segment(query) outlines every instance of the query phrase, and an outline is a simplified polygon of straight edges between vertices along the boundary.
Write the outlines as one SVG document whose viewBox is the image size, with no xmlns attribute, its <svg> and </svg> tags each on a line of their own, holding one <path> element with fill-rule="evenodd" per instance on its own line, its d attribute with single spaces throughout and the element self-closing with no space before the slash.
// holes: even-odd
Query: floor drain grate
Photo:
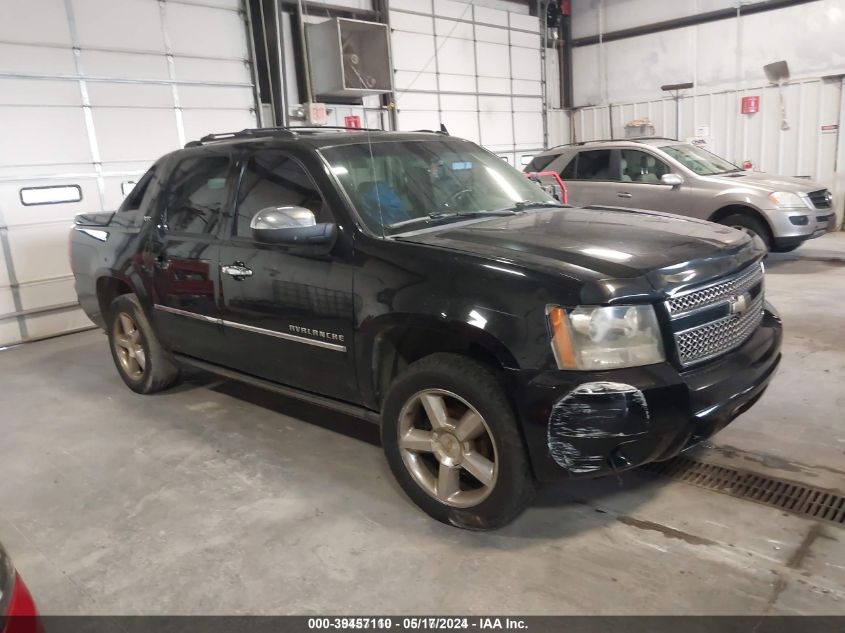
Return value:
<svg viewBox="0 0 845 633">
<path fill-rule="evenodd" d="M 642 471 L 677 480 L 700 487 L 765 504 L 795 514 L 842 525 L 845 524 L 845 496 L 832 491 L 813 487 L 798 483 L 709 463 L 699 462 L 683 456 L 678 456 L 668 461 L 649 464 L 640 468 Z"/>
</svg>

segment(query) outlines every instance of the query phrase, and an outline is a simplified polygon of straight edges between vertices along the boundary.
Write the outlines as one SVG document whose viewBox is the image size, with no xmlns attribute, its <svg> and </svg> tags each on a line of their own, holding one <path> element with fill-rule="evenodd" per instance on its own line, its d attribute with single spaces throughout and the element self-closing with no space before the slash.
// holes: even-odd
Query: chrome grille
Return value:
<svg viewBox="0 0 845 633">
<path fill-rule="evenodd" d="M 699 289 L 694 289 L 686 291 L 669 299 L 666 303 L 669 312 L 673 317 L 677 315 L 726 301 L 733 295 L 741 294 L 758 283 L 763 277 L 763 271 L 760 264 L 755 264 L 734 278 Z"/>
<path fill-rule="evenodd" d="M 681 364 L 685 366 L 713 358 L 741 345 L 753 332 L 761 322 L 763 311 L 763 295 L 761 292 L 751 305 L 742 315 L 732 315 L 705 325 L 675 335 L 676 346 Z"/>
<path fill-rule="evenodd" d="M 762 319 L 764 299 L 762 265 L 757 263 L 726 280 L 687 290 L 669 298 L 665 303 L 670 317 L 679 362 L 684 367 L 720 356 L 744 343 L 759 325 Z M 701 316 L 711 309 L 716 313 L 714 320 L 701 323 Z M 695 327 L 684 327 L 692 323 L 696 323 Z"/>
<path fill-rule="evenodd" d="M 827 209 L 831 207 L 831 203 L 829 191 L 826 189 L 809 192 L 807 195 L 816 209 Z"/>
</svg>

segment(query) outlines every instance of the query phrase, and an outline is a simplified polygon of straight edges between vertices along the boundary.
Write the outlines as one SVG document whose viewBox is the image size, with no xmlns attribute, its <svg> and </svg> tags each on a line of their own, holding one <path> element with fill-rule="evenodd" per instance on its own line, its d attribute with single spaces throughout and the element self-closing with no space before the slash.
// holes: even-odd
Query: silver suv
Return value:
<svg viewBox="0 0 845 633">
<path fill-rule="evenodd" d="M 593 205 L 626 207 L 675 213 L 713 221 L 759 235 L 771 250 L 781 252 L 793 250 L 806 240 L 817 237 L 835 228 L 836 220 L 830 191 L 818 184 L 804 179 L 747 171 L 697 146 L 671 139 L 650 137 L 646 139 L 585 142 L 553 148 L 535 156 L 525 168 L 526 172 L 551 171 L 558 173 L 566 185 L 569 203 L 579 206 Z"/>
</svg>

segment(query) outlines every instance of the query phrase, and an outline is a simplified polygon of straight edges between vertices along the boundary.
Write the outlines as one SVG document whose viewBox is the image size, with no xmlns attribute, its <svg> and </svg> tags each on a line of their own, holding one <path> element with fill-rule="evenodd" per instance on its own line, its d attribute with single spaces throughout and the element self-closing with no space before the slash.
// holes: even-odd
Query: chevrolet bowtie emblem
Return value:
<svg viewBox="0 0 845 633">
<path fill-rule="evenodd" d="M 729 300 L 729 308 L 730 314 L 741 315 L 748 309 L 750 302 L 750 295 L 747 293 L 743 293 L 745 294 L 732 296 Z"/>
</svg>

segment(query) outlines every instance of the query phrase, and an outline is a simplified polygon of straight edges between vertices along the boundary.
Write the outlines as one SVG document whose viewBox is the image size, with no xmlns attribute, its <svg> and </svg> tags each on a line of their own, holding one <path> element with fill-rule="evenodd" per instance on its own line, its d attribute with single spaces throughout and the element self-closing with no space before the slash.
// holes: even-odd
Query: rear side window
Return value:
<svg viewBox="0 0 845 633">
<path fill-rule="evenodd" d="M 560 174 L 562 180 L 574 180 L 576 177 L 577 153 L 569 162 Z"/>
<path fill-rule="evenodd" d="M 610 150 L 592 150 L 590 151 L 581 151 L 578 156 L 576 179 L 581 180 L 593 180 L 606 181 L 611 179 L 610 169 L 611 155 Z"/>
<path fill-rule="evenodd" d="M 136 210 L 140 208 L 144 199 L 146 193 L 151 187 L 156 171 L 156 166 L 154 166 L 145 173 L 124 199 L 118 211 L 121 212 Z"/>
<path fill-rule="evenodd" d="M 301 164 L 287 154 L 280 152 L 266 152 L 250 158 L 245 168 L 238 191 L 234 235 L 247 236 L 251 234 L 250 223 L 254 215 L 259 211 L 267 207 L 298 206 L 311 210 L 315 215 L 317 223 L 333 221 L 327 206 L 317 186 Z"/>
<path fill-rule="evenodd" d="M 222 220 L 227 198 L 227 179 L 230 163 L 229 157 L 185 158 L 175 169 L 169 183 L 166 211 L 166 222 L 168 231 L 198 234 L 210 234 L 215 232 Z"/>
<path fill-rule="evenodd" d="M 542 171 L 557 157 L 554 155 L 546 155 L 544 156 L 535 156 L 530 162 L 524 170 L 528 172 L 537 172 Z"/>
</svg>

